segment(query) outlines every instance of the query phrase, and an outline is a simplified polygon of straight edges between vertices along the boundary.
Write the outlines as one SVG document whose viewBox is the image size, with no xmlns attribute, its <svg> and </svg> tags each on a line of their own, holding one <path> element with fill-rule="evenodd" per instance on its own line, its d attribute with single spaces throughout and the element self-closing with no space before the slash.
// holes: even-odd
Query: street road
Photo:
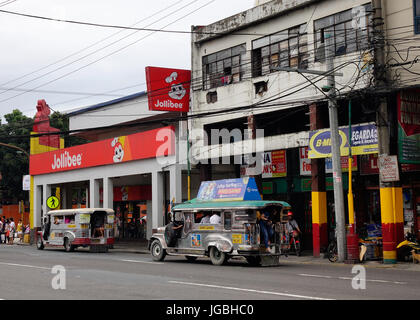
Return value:
<svg viewBox="0 0 420 320">
<path fill-rule="evenodd" d="M 366 290 L 353 290 L 352 285 L 352 266 L 297 264 L 285 263 L 277 267 L 250 267 L 244 260 L 230 260 L 229 264 L 221 267 L 213 266 L 208 259 L 203 258 L 191 263 L 182 257 L 167 257 L 164 262 L 153 262 L 150 255 L 112 251 L 108 253 L 90 253 L 86 250 L 67 253 L 60 249 L 46 249 L 40 252 L 34 247 L 0 245 L 0 299 L 116 299 L 206 300 L 278 300 L 291 299 L 295 300 L 354 299 L 420 299 L 420 272 L 390 269 L 367 268 Z M 59 264 L 65 268 L 65 290 L 54 290 L 52 285 L 54 276 L 51 269 Z"/>
</svg>

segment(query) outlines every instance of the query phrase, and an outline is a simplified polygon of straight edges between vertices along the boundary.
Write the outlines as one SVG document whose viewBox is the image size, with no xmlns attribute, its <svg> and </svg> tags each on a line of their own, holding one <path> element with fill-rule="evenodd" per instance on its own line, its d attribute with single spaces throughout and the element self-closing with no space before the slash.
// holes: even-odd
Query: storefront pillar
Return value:
<svg viewBox="0 0 420 320">
<path fill-rule="evenodd" d="M 99 192 L 100 188 L 100 180 L 96 179 L 92 179 L 90 180 L 89 195 L 89 204 L 90 208 L 99 208 L 100 206 Z"/>
<path fill-rule="evenodd" d="M 174 165 L 170 170 L 170 198 L 169 200 L 174 202 L 175 203 L 181 203 L 183 199 L 182 198 L 182 173 L 181 166 L 177 165 Z"/>
<path fill-rule="evenodd" d="M 152 230 L 164 225 L 164 200 L 163 196 L 164 192 L 164 187 L 163 172 L 153 172 L 152 175 L 152 213 L 151 220 L 148 215 L 148 222 L 152 224 Z"/>
<path fill-rule="evenodd" d="M 312 216 L 313 248 L 313 256 L 319 258 L 322 251 L 325 251 L 328 245 L 328 235 L 327 212 L 327 199 L 326 186 L 325 163 L 325 159 L 314 159 L 311 161 L 312 189 Z M 310 130 L 313 131 L 323 128 L 324 120 L 320 106 L 316 104 L 314 104 L 309 107 L 310 113 Z"/>
<path fill-rule="evenodd" d="M 381 188 L 380 192 L 381 202 L 382 235 L 383 237 L 383 261 L 387 264 L 394 264 L 397 260 L 397 251 L 396 247 L 399 242 L 403 240 L 404 236 L 404 227 L 403 204 L 403 199 L 402 188 L 388 187 L 390 188 Z"/>
<path fill-rule="evenodd" d="M 32 207 L 33 209 L 32 219 L 30 219 L 30 229 L 33 230 L 33 229 L 41 226 L 41 222 L 42 204 L 43 189 L 41 185 L 34 187 L 33 190 L 34 191 Z"/>
<path fill-rule="evenodd" d="M 104 177 L 103 190 L 103 204 L 104 208 L 108 208 L 113 209 L 113 182 L 112 178 L 106 177 L 105 179 Z"/>
<path fill-rule="evenodd" d="M 44 184 L 43 187 L 43 196 L 42 203 L 43 201 L 42 208 L 43 216 L 45 216 L 50 210 L 47 205 L 47 200 L 51 195 L 51 185 Z"/>
</svg>

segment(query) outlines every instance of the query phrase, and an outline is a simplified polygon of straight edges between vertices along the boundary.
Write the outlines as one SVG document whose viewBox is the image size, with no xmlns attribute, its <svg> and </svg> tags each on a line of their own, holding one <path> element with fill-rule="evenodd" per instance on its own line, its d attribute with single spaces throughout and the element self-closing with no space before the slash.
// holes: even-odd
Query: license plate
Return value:
<svg viewBox="0 0 420 320">
<path fill-rule="evenodd" d="M 92 238 L 91 243 L 97 244 L 101 244 L 105 243 L 105 239 L 93 239 Z"/>
</svg>

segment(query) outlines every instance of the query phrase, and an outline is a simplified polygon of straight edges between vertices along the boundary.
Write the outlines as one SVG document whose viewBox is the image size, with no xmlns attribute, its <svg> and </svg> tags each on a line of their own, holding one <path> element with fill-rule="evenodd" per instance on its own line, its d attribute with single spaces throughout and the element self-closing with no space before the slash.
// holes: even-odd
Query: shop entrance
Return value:
<svg viewBox="0 0 420 320">
<path fill-rule="evenodd" d="M 114 188 L 113 192 L 114 206 L 114 210 L 116 214 L 116 223 L 115 236 L 116 240 L 130 241 L 143 240 L 147 238 L 147 228 L 148 218 L 147 214 L 150 209 L 147 205 L 151 205 L 152 195 L 151 178 L 151 174 L 145 174 L 141 175 L 114 178 Z"/>
<path fill-rule="evenodd" d="M 146 239 L 147 231 L 147 203 L 143 201 L 122 201 L 120 202 L 114 202 L 114 209 L 116 213 L 116 221 L 117 229 L 115 235 L 116 239 L 125 240 Z"/>
</svg>

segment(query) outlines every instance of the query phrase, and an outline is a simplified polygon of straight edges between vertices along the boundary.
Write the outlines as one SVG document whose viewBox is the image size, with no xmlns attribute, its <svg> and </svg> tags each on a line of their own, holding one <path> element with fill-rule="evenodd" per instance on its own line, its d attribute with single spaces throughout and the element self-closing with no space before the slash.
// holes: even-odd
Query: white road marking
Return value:
<svg viewBox="0 0 420 320">
<path fill-rule="evenodd" d="M 305 277 L 322 278 L 330 279 L 349 280 L 353 280 L 353 278 L 349 277 L 336 277 L 319 275 L 303 274 L 299 274 L 297 275 Z M 405 282 L 400 282 L 383 280 L 367 279 L 365 280 L 368 282 L 387 283 L 389 283 L 403 285 L 408 284 Z"/>
<path fill-rule="evenodd" d="M 165 263 L 153 262 L 146 261 L 134 260 L 118 260 L 121 261 L 125 262 L 138 263 L 153 264 L 158 265 L 162 265 Z"/>
<path fill-rule="evenodd" d="M 33 268 L 47 270 L 51 270 L 51 268 L 37 266 L 29 265 L 18 264 L 10 263 L 0 262 L 0 265 L 4 265 L 20 267 L 31 268 Z"/>
<path fill-rule="evenodd" d="M 198 286 L 211 288 L 228 290 L 239 291 L 262 294 L 271 295 L 282 296 L 286 297 L 303 299 L 314 300 L 333 300 L 335 299 L 330 299 L 318 297 L 308 296 L 298 295 L 286 293 L 268 291 L 251 289 L 240 288 L 234 287 L 230 287 L 215 285 L 206 284 L 194 283 L 187 282 L 173 281 L 169 281 L 169 283 L 176 284 L 192 286 Z"/>
</svg>

